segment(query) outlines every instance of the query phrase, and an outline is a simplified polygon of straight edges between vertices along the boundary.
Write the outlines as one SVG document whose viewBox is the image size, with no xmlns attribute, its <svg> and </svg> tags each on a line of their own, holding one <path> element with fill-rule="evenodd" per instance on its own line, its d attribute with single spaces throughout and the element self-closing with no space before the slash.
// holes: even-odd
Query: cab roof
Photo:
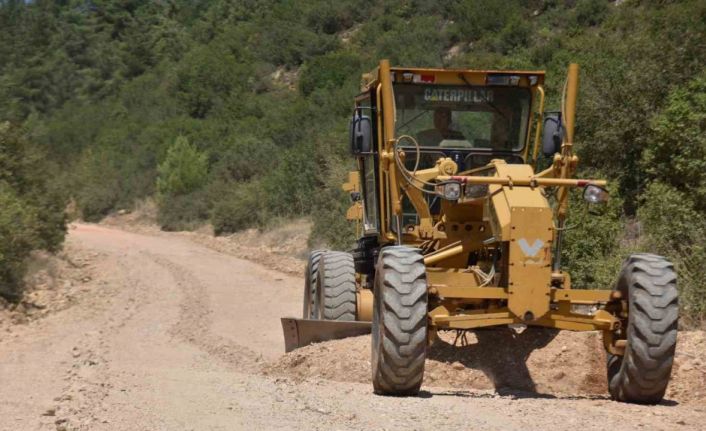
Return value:
<svg viewBox="0 0 706 431">
<path fill-rule="evenodd" d="M 545 71 L 509 70 L 484 70 L 462 69 L 421 68 L 403 67 L 390 67 L 393 83 L 403 83 L 429 85 L 453 85 L 500 86 L 533 87 L 544 84 Z M 379 82 L 379 66 L 370 73 L 363 75 L 362 86 L 364 90 L 368 90 Z"/>
</svg>

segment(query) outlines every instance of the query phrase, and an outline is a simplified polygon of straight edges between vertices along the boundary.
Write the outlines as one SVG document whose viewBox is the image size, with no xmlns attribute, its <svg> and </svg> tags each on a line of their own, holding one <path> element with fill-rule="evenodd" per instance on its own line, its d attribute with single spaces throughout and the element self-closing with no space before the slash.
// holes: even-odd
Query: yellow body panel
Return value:
<svg viewBox="0 0 706 431">
<path fill-rule="evenodd" d="M 510 295 L 508 305 L 511 312 L 525 320 L 530 321 L 540 317 L 549 311 L 551 280 L 552 215 L 550 208 L 512 206 L 511 211 L 511 230 L 509 252 L 509 269 L 508 290 Z"/>
<path fill-rule="evenodd" d="M 349 180 L 342 185 L 342 189 L 347 192 L 351 193 L 355 192 L 360 193 L 360 176 L 358 171 L 349 172 Z M 357 201 L 352 203 L 351 207 L 347 210 L 346 217 L 348 220 L 357 221 L 358 225 L 363 219 L 363 207 L 361 202 Z"/>
</svg>

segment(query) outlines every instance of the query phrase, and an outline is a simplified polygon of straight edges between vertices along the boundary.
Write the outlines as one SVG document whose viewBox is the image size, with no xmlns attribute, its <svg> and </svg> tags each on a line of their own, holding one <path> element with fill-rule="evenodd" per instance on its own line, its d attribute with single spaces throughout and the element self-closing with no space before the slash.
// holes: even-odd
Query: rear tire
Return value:
<svg viewBox="0 0 706 431">
<path fill-rule="evenodd" d="M 305 273 L 305 279 L 303 305 L 303 319 L 316 319 L 315 312 L 315 304 L 318 269 L 321 255 L 326 250 L 315 250 L 310 252 Z"/>
<path fill-rule="evenodd" d="M 677 277 L 672 263 L 661 256 L 650 254 L 636 254 L 630 256 L 624 263 L 615 289 L 621 292 L 623 299 L 628 301 L 627 342 L 624 356 L 608 354 L 608 374 L 609 390 L 612 398 L 619 401 L 643 404 L 657 404 L 663 399 L 670 377 L 676 345 L 678 320 L 678 295 L 676 283 Z"/>
<path fill-rule="evenodd" d="M 427 287 L 426 270 L 422 256 L 419 250 L 401 246 L 391 246 L 381 250 L 376 270 L 372 332 L 372 380 L 375 394 L 403 396 L 417 395 L 422 383 L 426 356 L 427 336 Z"/>
<path fill-rule="evenodd" d="M 326 251 L 320 257 L 316 294 L 315 311 L 317 318 L 325 320 L 356 321 L 356 275 L 352 255 L 346 252 Z"/>
</svg>

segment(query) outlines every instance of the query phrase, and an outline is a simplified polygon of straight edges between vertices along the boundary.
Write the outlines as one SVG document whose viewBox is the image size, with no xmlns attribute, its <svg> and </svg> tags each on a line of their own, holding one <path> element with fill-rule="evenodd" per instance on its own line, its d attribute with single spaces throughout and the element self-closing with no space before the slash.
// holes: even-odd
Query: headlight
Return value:
<svg viewBox="0 0 706 431">
<path fill-rule="evenodd" d="M 452 181 L 450 182 L 441 183 L 436 185 L 436 192 L 442 197 L 447 200 L 455 201 L 459 199 L 461 195 L 461 184 L 458 182 Z"/>
<path fill-rule="evenodd" d="M 465 189 L 464 196 L 469 199 L 474 199 L 483 198 L 487 196 L 489 192 L 489 186 L 486 184 L 466 184 Z"/>
<path fill-rule="evenodd" d="M 608 191 L 600 187 L 595 185 L 590 184 L 585 187 L 584 191 L 583 196 L 586 201 L 591 204 L 595 204 L 607 202 L 609 198 Z"/>
</svg>

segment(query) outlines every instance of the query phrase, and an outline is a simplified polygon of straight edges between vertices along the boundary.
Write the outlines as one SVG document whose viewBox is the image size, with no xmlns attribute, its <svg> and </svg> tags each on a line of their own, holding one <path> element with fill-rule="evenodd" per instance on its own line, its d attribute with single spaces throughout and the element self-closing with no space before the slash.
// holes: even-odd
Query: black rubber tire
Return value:
<svg viewBox="0 0 706 431">
<path fill-rule="evenodd" d="M 319 269 L 317 281 L 317 301 L 315 301 L 317 317 L 324 320 L 356 321 L 356 276 L 352 255 L 346 252 L 326 251 L 320 256 Z"/>
<path fill-rule="evenodd" d="M 391 246 L 381 250 L 377 265 L 375 281 L 372 332 L 372 377 L 374 392 L 381 395 L 410 396 L 417 395 L 422 384 L 427 347 L 428 301 L 426 270 L 420 250 L 401 246 Z"/>
<path fill-rule="evenodd" d="M 610 394 L 614 400 L 642 404 L 657 404 L 663 399 L 670 377 L 676 345 L 678 322 L 678 304 L 677 277 L 672 263 L 661 256 L 650 254 L 633 254 L 624 263 L 615 289 L 620 291 L 623 299 L 627 298 L 628 314 L 626 331 L 627 343 L 624 356 L 608 354 L 607 370 Z"/>
<path fill-rule="evenodd" d="M 305 279 L 303 305 L 303 319 L 316 319 L 315 312 L 315 304 L 318 269 L 321 255 L 326 250 L 315 250 L 310 252 L 305 272 Z"/>
</svg>

